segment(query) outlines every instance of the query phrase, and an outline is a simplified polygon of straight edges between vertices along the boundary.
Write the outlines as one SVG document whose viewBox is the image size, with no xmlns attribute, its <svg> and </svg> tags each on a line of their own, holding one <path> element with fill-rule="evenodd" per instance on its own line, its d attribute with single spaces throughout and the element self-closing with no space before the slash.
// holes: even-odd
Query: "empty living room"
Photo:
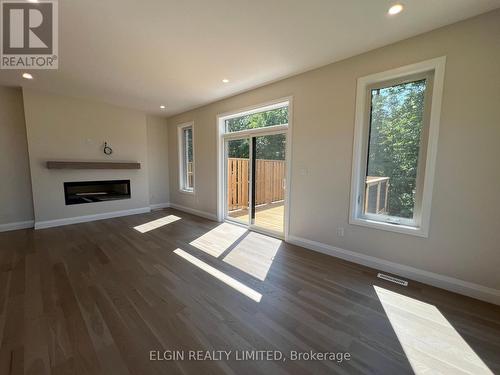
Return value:
<svg viewBox="0 0 500 375">
<path fill-rule="evenodd" d="M 0 0 L 0 375 L 299 374 L 500 374 L 500 0 Z"/>
</svg>

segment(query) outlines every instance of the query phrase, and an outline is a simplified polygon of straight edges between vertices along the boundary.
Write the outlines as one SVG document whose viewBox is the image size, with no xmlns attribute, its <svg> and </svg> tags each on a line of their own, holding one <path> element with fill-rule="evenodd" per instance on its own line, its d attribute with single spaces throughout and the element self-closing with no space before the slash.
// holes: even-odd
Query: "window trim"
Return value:
<svg viewBox="0 0 500 375">
<path fill-rule="evenodd" d="M 179 173 L 178 177 L 179 181 L 179 191 L 182 193 L 195 195 L 195 186 L 196 182 L 195 173 L 195 146 L 194 148 L 195 132 L 194 121 L 187 122 L 177 125 L 178 147 L 178 169 Z M 193 157 L 192 166 L 193 184 L 193 188 L 191 189 L 185 187 L 186 177 L 184 174 L 185 169 L 184 166 L 184 155 L 185 149 L 183 133 L 186 128 L 192 128 L 192 139 Z"/>
<path fill-rule="evenodd" d="M 416 188 L 416 195 L 413 216 L 411 219 L 373 213 L 358 213 L 362 218 L 377 222 L 388 223 L 395 225 L 404 225 L 410 227 L 418 227 L 421 215 L 421 200 L 423 189 L 423 185 L 425 174 L 425 156 L 427 151 L 429 122 L 429 118 L 432 102 L 432 92 L 434 71 L 433 70 L 389 80 L 381 81 L 367 85 L 365 94 L 367 99 L 366 101 L 365 116 L 368 119 L 371 114 L 371 103 L 373 90 L 386 88 L 422 80 L 426 80 L 426 88 L 424 96 L 424 105 L 423 122 L 420 140 L 420 147 L 417 163 Z M 370 121 L 365 121 L 364 125 L 367 129 L 364 129 L 366 139 L 363 139 L 363 150 L 362 160 L 367 161 L 368 158 L 371 127 Z M 361 208 L 366 202 L 365 185 L 363 185 Z M 366 179 L 368 162 L 366 162 L 363 171 L 363 179 Z"/>
<path fill-rule="evenodd" d="M 440 117 L 446 56 L 436 58 L 359 78 L 357 82 L 352 170 L 351 181 L 351 190 L 349 223 L 372 228 L 424 237 L 428 237 L 430 220 L 432 197 L 438 141 Z M 420 153 L 419 160 L 419 169 L 423 168 L 423 179 L 418 199 L 415 204 L 418 212 L 414 217 L 414 225 L 408 225 L 407 221 L 401 220 L 402 224 L 378 221 L 371 215 L 362 214 L 363 200 L 357 198 L 364 193 L 367 162 L 368 143 L 370 126 L 368 109 L 369 103 L 369 88 L 375 85 L 382 85 L 390 81 L 398 80 L 402 82 L 415 76 L 423 74 L 433 72 L 429 94 L 426 98 L 430 97 L 430 105 L 425 106 L 428 112 L 423 116 L 428 118 L 428 127 L 424 127 L 422 137 L 427 136 L 426 148 L 425 159 L 423 161 L 424 153 Z"/>
<path fill-rule="evenodd" d="M 222 113 L 216 115 L 217 134 L 217 182 L 217 220 L 223 223 L 226 205 L 224 188 L 226 177 L 226 167 L 224 162 L 225 150 L 225 140 L 236 139 L 248 136 L 247 132 L 251 132 L 257 135 L 268 135 L 286 132 L 287 139 L 286 148 L 286 160 L 287 168 L 286 173 L 287 177 L 286 181 L 284 215 L 284 238 L 287 242 L 289 235 L 290 212 L 292 169 L 292 165 L 293 155 L 292 151 L 293 137 L 293 96 L 287 96 L 250 106 Z M 260 128 L 227 133 L 225 126 L 225 120 L 246 115 L 267 111 L 288 106 L 288 124 L 284 124 L 265 127 Z M 254 227 L 245 226 L 249 229 L 269 235 L 275 236 L 277 234 Z"/>
</svg>

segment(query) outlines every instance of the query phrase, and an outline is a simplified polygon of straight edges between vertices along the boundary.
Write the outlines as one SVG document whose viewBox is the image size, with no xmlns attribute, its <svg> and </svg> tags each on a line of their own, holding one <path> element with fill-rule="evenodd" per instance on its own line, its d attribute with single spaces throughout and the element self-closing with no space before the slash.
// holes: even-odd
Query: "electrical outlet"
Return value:
<svg viewBox="0 0 500 375">
<path fill-rule="evenodd" d="M 340 226 L 338 227 L 337 228 L 337 236 L 339 237 L 343 237 L 344 235 L 344 227 Z"/>
</svg>

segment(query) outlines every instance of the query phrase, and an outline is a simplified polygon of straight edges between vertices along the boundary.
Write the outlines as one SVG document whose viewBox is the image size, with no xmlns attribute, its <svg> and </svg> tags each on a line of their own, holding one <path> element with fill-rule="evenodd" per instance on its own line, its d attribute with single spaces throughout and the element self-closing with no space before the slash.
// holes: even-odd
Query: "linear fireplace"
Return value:
<svg viewBox="0 0 500 375">
<path fill-rule="evenodd" d="M 130 180 L 110 180 L 106 181 L 94 181 L 72 182 L 65 182 L 64 185 L 65 199 L 66 205 L 80 204 L 115 200 L 124 199 L 128 199 L 131 197 L 130 184 Z"/>
</svg>

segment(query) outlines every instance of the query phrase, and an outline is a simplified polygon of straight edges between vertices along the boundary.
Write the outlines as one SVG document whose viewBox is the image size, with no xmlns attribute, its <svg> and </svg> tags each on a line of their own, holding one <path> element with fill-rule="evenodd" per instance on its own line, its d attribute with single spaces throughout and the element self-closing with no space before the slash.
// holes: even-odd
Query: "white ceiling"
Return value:
<svg viewBox="0 0 500 375">
<path fill-rule="evenodd" d="M 158 114 L 170 115 L 313 68 L 385 45 L 500 7 L 500 0 L 404 0 L 405 10 L 397 16 L 387 17 L 387 9 L 393 2 L 385 0 L 59 0 L 60 28 L 59 71 L 33 71 L 34 81 L 23 80 L 19 71 L 0 70 L 0 84 L 31 87 L 62 94 L 90 98 Z M 165 104 L 168 110 L 160 111 L 160 104 Z M 222 78 L 229 78 L 231 83 L 223 84 Z"/>
</svg>

